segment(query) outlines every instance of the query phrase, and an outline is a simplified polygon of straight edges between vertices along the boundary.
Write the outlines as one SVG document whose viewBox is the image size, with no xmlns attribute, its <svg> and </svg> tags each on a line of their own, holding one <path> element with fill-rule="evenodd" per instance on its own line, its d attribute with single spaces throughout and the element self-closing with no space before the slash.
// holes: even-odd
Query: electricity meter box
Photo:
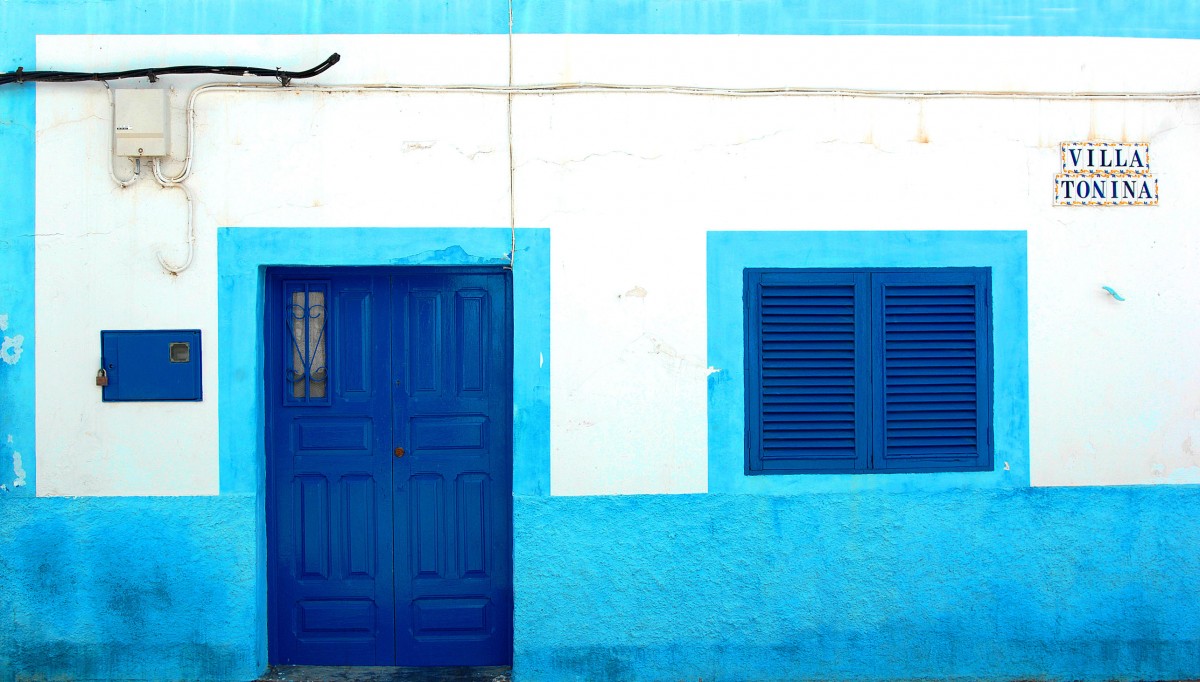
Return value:
<svg viewBox="0 0 1200 682">
<path fill-rule="evenodd" d="M 108 381 L 103 388 L 103 401 L 202 401 L 201 356 L 201 330 L 101 330 L 101 368 Z"/>
<path fill-rule="evenodd" d="M 131 157 L 161 157 L 169 154 L 169 109 L 167 91 L 162 89 L 113 89 L 114 154 L 118 156 Z"/>
</svg>

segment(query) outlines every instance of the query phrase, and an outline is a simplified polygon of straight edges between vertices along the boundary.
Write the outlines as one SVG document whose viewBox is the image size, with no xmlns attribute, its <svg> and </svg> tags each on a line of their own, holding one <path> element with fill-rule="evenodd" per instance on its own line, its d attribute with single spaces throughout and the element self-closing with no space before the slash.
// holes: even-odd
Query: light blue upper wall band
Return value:
<svg viewBox="0 0 1200 682">
<path fill-rule="evenodd" d="M 218 232 L 218 277 L 220 473 L 220 493 L 252 494 L 260 489 L 263 480 L 262 335 L 262 269 L 268 266 L 507 265 L 512 236 L 509 228 L 220 228 Z M 517 229 L 517 251 L 513 269 L 514 360 L 514 493 L 524 495 L 549 495 L 550 239 L 549 229 Z"/>
<path fill-rule="evenodd" d="M 1200 38 L 1200 3 L 1190 0 L 1165 0 L 1141 2 L 1096 2 L 1085 0 L 989 0 L 985 2 L 958 2 L 942 0 L 591 0 L 568 2 L 559 0 L 514 0 L 514 31 L 521 33 L 843 35 L 985 36 L 1073 36 L 1175 38 Z"/>
<path fill-rule="evenodd" d="M 33 36 L 39 34 L 217 34 L 499 34 L 508 32 L 508 3 L 504 0 L 409 0 L 405 2 L 379 2 L 375 0 L 314 0 L 307 2 L 292 0 L 113 0 L 81 3 L 77 0 L 8 0 L 0 4 L 0 25 L 12 32 Z"/>
<path fill-rule="evenodd" d="M 1027 239 L 1024 231 L 724 231 L 708 233 L 707 253 L 708 293 L 708 366 L 718 369 L 709 376 L 709 492 L 729 493 L 794 494 L 821 492 L 877 491 L 930 491 L 972 488 L 1020 488 L 1029 486 L 1029 396 L 1027 293 Z M 994 472 L 976 472 L 756 475 L 744 474 L 745 429 L 743 269 L 761 267 L 817 268 L 960 267 L 991 267 L 992 279 Z"/>
<path fill-rule="evenodd" d="M 844 35 L 996 36 L 1086 36 L 1172 38 L 1200 38 L 1200 3 L 1196 0 L 1147 0 L 1139 3 L 1091 2 L 1084 0 L 992 0 L 976 3 L 929 0 L 560 0 L 512 0 L 513 30 L 518 33 Z M 42 34 L 491 34 L 508 33 L 508 2 L 501 0 L 411 0 L 399 3 L 370 0 L 316 0 L 301 3 L 290 0 L 118 0 L 82 3 L 75 0 L 9 0 L 0 4 L 1 69 L 13 58 L 32 54 L 33 35 Z"/>
</svg>

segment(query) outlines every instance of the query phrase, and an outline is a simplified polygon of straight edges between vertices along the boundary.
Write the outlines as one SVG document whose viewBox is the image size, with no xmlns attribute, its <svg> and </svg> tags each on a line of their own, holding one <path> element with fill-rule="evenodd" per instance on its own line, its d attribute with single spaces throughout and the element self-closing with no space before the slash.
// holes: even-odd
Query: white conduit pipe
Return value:
<svg viewBox="0 0 1200 682">
<path fill-rule="evenodd" d="M 181 171 L 173 176 L 166 176 L 161 172 L 159 160 L 154 161 L 155 179 L 165 188 L 177 188 L 182 190 L 188 203 L 188 255 L 184 264 L 178 267 L 170 265 L 158 254 L 160 264 L 174 275 L 186 269 L 192 262 L 195 240 L 191 194 L 183 184 L 191 174 L 194 148 L 196 103 L 200 96 L 212 92 L 336 92 L 378 92 L 444 94 L 477 94 L 506 96 L 573 94 L 657 94 L 724 97 L 806 97 L 912 99 L 992 99 L 1082 101 L 1179 101 L 1200 100 L 1200 92 L 1117 92 L 1095 91 L 1067 92 L 1039 91 L 903 90 L 783 87 L 753 88 L 733 88 L 667 85 L 580 83 L 514 85 L 437 85 L 391 84 L 324 85 L 292 84 L 285 86 L 269 83 L 212 83 L 199 86 L 190 93 L 186 108 L 187 132 L 186 153 Z M 123 182 L 112 173 L 114 182 L 124 187 L 135 182 L 138 176 Z M 515 223 L 513 249 L 515 253 Z"/>
<path fill-rule="evenodd" d="M 184 182 L 190 174 L 193 150 L 195 103 L 201 95 L 211 92 L 249 91 L 374 92 L 449 94 L 482 94 L 508 96 L 570 94 L 666 94 L 696 96 L 741 97 L 846 97 L 904 99 L 1010 99 L 1112 101 L 1161 101 L 1200 100 L 1200 92 L 1086 92 L 930 90 L 885 90 L 838 88 L 834 89 L 789 87 L 749 88 L 730 88 L 664 85 L 641 85 L 590 83 L 572 83 L 517 85 L 512 86 L 384 84 L 329 85 L 290 84 L 286 86 L 270 83 L 214 83 L 199 86 L 190 94 L 186 109 L 187 125 L 187 148 L 183 170 L 176 176 L 166 178 L 171 182 Z"/>
<path fill-rule="evenodd" d="M 184 263 L 178 266 L 171 265 L 163 256 L 161 252 L 157 252 L 156 256 L 161 266 L 173 275 L 178 275 L 190 266 L 194 258 L 195 243 L 193 197 L 186 185 L 166 178 L 162 175 L 159 158 L 154 158 L 152 165 L 154 177 L 164 189 L 177 189 L 182 191 L 186 199 L 187 221 L 187 254 Z"/>
</svg>

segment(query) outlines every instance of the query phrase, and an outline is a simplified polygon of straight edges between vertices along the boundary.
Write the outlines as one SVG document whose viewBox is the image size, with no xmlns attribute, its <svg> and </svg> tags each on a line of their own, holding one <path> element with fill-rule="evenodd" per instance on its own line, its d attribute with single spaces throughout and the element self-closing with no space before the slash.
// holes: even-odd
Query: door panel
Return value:
<svg viewBox="0 0 1200 682">
<path fill-rule="evenodd" d="M 272 662 L 284 664 L 388 664 L 394 655 L 394 603 L 390 565 L 391 505 L 390 425 L 387 326 L 374 323 L 388 315 L 388 283 L 385 277 L 365 275 L 330 276 L 327 271 L 299 272 L 271 278 L 266 313 L 268 433 L 270 464 L 268 497 L 275 533 L 269 532 Z"/>
<path fill-rule="evenodd" d="M 395 462 L 396 498 L 409 501 L 396 508 L 411 510 L 407 522 L 395 524 L 395 547 L 404 549 L 413 560 L 396 564 L 397 658 L 400 665 L 490 665 L 509 662 L 511 654 L 511 400 L 507 283 L 504 278 L 477 274 L 458 274 L 451 276 L 415 277 L 394 281 L 394 337 L 403 340 L 403 356 L 409 360 L 404 381 L 395 387 L 395 430 L 407 454 Z"/>
<path fill-rule="evenodd" d="M 511 335 L 509 282 L 505 274 L 425 269 L 296 269 L 269 273 L 266 304 L 268 469 L 269 628 L 271 663 L 331 665 L 493 665 L 511 663 Z"/>
</svg>

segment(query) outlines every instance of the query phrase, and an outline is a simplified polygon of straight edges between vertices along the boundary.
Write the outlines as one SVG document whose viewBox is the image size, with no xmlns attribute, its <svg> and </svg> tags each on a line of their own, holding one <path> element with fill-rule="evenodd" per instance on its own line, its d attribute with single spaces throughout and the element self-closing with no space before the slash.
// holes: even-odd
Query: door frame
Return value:
<svg viewBox="0 0 1200 682">
<path fill-rule="evenodd" d="M 275 458 L 273 439 L 276 411 L 272 409 L 269 364 L 273 357 L 269 349 L 270 333 L 267 326 L 272 320 L 272 315 L 280 312 L 277 301 L 269 300 L 278 281 L 290 278 L 319 278 L 323 275 L 338 273 L 389 275 L 471 274 L 502 275 L 507 299 L 505 307 L 507 314 L 502 322 L 507 340 L 504 350 L 506 364 L 513 374 L 515 317 L 513 302 L 515 296 L 512 270 L 502 266 L 454 265 L 338 265 L 334 266 L 271 266 L 261 268 L 261 290 L 262 301 L 257 340 L 262 349 L 258 381 L 261 393 L 259 417 L 263 426 L 262 450 L 264 461 L 264 486 L 262 500 L 258 506 L 266 525 L 266 555 L 264 559 L 266 596 L 267 663 L 274 664 L 280 657 L 277 629 L 288 624 L 275 622 L 276 606 L 272 592 L 275 572 L 270 568 L 277 555 L 278 530 L 276 510 L 271 507 L 276 503 L 274 477 Z M 508 518 L 509 579 L 507 588 L 511 595 L 514 576 L 512 548 L 514 544 L 513 511 L 514 479 L 510 479 L 507 509 Z M 514 425 L 512 419 L 503 421 L 507 430 L 509 466 L 515 467 Z M 508 644 L 510 661 L 515 638 L 514 603 L 509 599 L 507 619 L 511 625 Z M 505 383 L 510 416 L 514 405 L 514 381 L 511 375 Z M 394 350 L 393 339 L 389 345 L 389 359 Z M 389 401 L 394 393 L 388 388 Z M 394 404 L 388 411 L 394 415 Z M 394 321 L 389 319 L 389 329 Z M 388 309 L 394 309 L 394 301 Z M 397 550 L 393 546 L 393 558 Z"/>
<path fill-rule="evenodd" d="M 551 229 L 507 226 L 489 227 L 217 227 L 216 234 L 217 351 L 205 365 L 205 382 L 217 386 L 219 494 L 236 499 L 255 530 L 229 538 L 238 556 L 254 556 L 241 579 L 254 581 L 255 600 L 230 617 L 246 623 L 255 633 L 254 648 L 259 669 L 266 671 L 269 653 L 267 624 L 268 598 L 267 589 L 266 466 L 263 386 L 264 350 L 261 342 L 266 268 L 302 266 L 481 265 L 510 266 L 513 273 L 513 479 L 514 507 L 520 507 L 522 497 L 537 498 L 550 495 Z M 519 575 L 521 530 L 514 520 L 514 575 Z M 518 614 L 514 622 L 514 641 L 520 641 L 523 627 Z M 516 260 L 510 262 L 514 237 Z"/>
</svg>

